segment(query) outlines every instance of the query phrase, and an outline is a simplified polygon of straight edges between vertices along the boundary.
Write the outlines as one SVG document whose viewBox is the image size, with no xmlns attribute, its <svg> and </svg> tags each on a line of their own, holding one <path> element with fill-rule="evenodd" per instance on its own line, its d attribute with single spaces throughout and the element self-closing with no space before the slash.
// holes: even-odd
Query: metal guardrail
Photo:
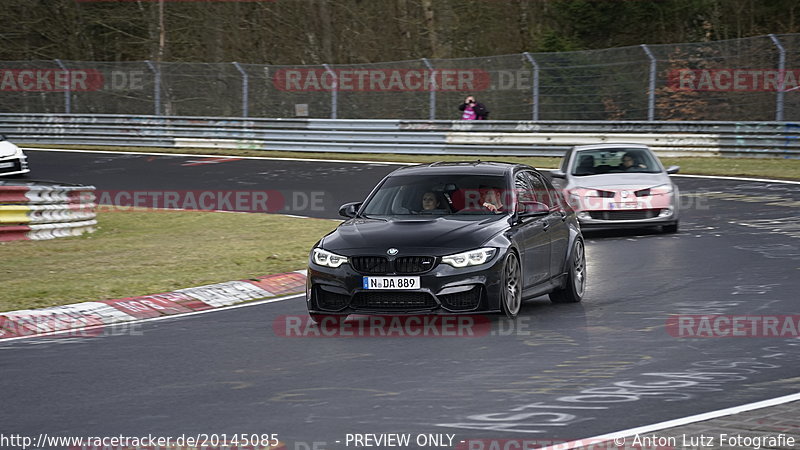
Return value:
<svg viewBox="0 0 800 450">
<path fill-rule="evenodd" d="M 352 153 L 386 153 L 517 156 L 561 156 L 565 150 L 574 145 L 613 142 L 634 142 L 648 145 L 663 156 L 715 156 L 800 158 L 800 123 L 780 122 L 566 121 L 446 121 L 400 120 L 263 119 L 210 117 L 35 114 L 0 114 L 0 133 L 19 144 L 42 144 L 53 145 L 247 149 L 269 151 Z"/>
<path fill-rule="evenodd" d="M 39 240 L 78 235 L 94 231 L 96 222 L 95 186 L 68 185 L 45 182 L 0 181 L 0 241 L 25 240 Z"/>
</svg>

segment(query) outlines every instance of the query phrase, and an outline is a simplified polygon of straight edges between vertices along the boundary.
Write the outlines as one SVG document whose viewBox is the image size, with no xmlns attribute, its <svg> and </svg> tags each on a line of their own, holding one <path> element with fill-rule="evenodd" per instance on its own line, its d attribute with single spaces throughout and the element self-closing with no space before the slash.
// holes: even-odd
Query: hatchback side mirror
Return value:
<svg viewBox="0 0 800 450">
<path fill-rule="evenodd" d="M 558 178 L 562 179 L 566 178 L 566 173 L 562 171 L 559 169 L 558 169 L 550 172 L 552 178 Z"/>
<path fill-rule="evenodd" d="M 678 173 L 678 172 L 680 168 L 679 166 L 673 165 L 666 169 L 666 173 L 669 174 L 673 174 Z"/>
<path fill-rule="evenodd" d="M 339 215 L 344 217 L 351 218 L 356 217 L 357 213 L 361 206 L 363 202 L 352 202 L 344 204 L 340 207 L 339 211 Z"/>
</svg>

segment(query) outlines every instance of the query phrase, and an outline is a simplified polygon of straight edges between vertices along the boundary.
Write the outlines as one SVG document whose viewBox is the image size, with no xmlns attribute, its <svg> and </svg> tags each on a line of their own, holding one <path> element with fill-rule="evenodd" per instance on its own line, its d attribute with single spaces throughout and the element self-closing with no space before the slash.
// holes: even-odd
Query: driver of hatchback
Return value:
<svg viewBox="0 0 800 450">
<path fill-rule="evenodd" d="M 636 155 L 632 152 L 628 152 L 623 155 L 621 164 L 619 165 L 619 169 L 626 171 L 638 169 L 646 168 L 644 164 L 639 163 Z"/>
</svg>

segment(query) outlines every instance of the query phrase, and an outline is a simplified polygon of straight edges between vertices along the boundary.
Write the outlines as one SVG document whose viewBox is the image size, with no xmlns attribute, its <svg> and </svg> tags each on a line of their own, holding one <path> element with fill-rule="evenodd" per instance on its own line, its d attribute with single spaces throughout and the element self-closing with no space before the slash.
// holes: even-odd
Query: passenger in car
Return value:
<svg viewBox="0 0 800 450">
<path fill-rule="evenodd" d="M 422 209 L 427 211 L 438 209 L 440 208 L 441 203 L 434 192 L 428 192 L 424 193 L 422 197 Z"/>
</svg>

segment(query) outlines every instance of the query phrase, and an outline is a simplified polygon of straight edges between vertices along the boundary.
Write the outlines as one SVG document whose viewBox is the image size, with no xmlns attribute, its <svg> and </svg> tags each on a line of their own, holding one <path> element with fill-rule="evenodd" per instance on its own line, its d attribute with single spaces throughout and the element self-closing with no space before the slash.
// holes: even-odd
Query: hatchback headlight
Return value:
<svg viewBox="0 0 800 450">
<path fill-rule="evenodd" d="M 496 248 L 481 248 L 461 253 L 445 256 L 442 258 L 442 262 L 457 268 L 461 268 L 469 266 L 475 266 L 483 264 L 492 259 L 496 252 Z"/>
<path fill-rule="evenodd" d="M 319 265 L 327 267 L 336 268 L 340 267 L 343 264 L 348 262 L 348 258 L 319 248 L 314 248 L 312 252 L 312 258 L 313 262 Z"/>
<path fill-rule="evenodd" d="M 668 194 L 672 194 L 673 192 L 673 186 L 671 183 L 667 183 L 650 188 L 651 192 L 654 194 L 661 194 L 663 195 Z"/>
</svg>

